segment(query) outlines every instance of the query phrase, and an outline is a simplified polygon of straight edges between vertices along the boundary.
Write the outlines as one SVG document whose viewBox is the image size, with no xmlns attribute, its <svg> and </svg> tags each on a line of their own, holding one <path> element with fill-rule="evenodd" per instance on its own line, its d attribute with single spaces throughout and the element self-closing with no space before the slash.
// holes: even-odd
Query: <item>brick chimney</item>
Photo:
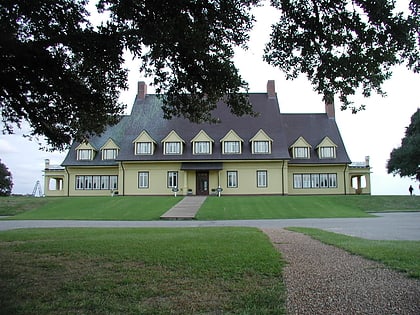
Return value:
<svg viewBox="0 0 420 315">
<path fill-rule="evenodd" d="M 145 82 L 143 81 L 139 81 L 138 84 L 138 89 L 137 98 L 140 99 L 145 99 L 147 92 L 147 86 Z"/>
<path fill-rule="evenodd" d="M 328 118 L 333 119 L 335 119 L 335 110 L 334 101 L 334 97 L 330 97 L 328 98 L 324 98 L 325 106 L 325 110 L 328 117 Z"/>
<path fill-rule="evenodd" d="M 267 94 L 269 99 L 274 99 L 276 98 L 275 85 L 275 80 L 268 80 L 267 85 Z"/>
</svg>

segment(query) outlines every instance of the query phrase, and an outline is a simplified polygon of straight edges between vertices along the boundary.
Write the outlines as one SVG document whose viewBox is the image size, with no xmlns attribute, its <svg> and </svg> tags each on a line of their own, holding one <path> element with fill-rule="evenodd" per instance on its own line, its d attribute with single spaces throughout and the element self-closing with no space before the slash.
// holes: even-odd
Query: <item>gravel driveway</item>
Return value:
<svg viewBox="0 0 420 315">
<path fill-rule="evenodd" d="M 283 271 L 284 280 L 287 290 L 286 306 L 288 314 L 297 314 L 301 315 L 308 314 L 335 314 L 402 314 L 406 315 L 413 314 L 420 315 L 420 280 L 408 278 L 401 273 L 393 271 L 378 263 L 348 253 L 343 250 L 324 244 L 305 235 L 281 229 L 263 229 L 277 248 L 281 253 L 287 264 Z"/>
</svg>

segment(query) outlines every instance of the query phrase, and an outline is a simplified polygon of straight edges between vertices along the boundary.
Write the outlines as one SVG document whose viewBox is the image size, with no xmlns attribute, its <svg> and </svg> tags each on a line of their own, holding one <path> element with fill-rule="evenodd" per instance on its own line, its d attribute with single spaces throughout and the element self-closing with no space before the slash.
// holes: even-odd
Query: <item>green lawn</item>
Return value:
<svg viewBox="0 0 420 315">
<path fill-rule="evenodd" d="M 420 211 L 420 198 L 407 196 L 356 196 L 223 196 L 219 197 L 209 196 L 197 214 L 197 219 L 202 220 L 268 219 L 307 218 L 333 218 L 356 217 L 367 217 L 371 216 L 370 212 L 383 211 Z M 12 219 L 64 219 L 87 220 L 156 220 L 165 212 L 182 199 L 182 197 L 164 196 L 125 196 L 113 197 L 108 196 L 104 197 L 48 197 L 44 198 L 18 197 L 0 197 L 0 215 L 13 215 Z"/>
<path fill-rule="evenodd" d="M 393 269 L 406 273 L 410 276 L 417 278 L 420 278 L 420 241 L 388 241 L 368 240 L 360 238 L 343 235 L 312 228 L 302 228 L 295 227 L 287 229 L 306 234 L 325 243 L 341 248 L 351 253 L 356 254 L 369 259 L 380 262 Z"/>
<path fill-rule="evenodd" d="M 140 197 L 127 196 L 121 197 L 113 197 L 107 196 L 105 197 L 58 197 L 36 198 L 29 199 L 28 202 L 34 201 L 39 202 L 39 206 L 25 212 L 15 215 L 13 219 L 23 219 L 27 220 L 36 219 L 93 220 L 138 220 L 142 221 L 151 220 L 158 220 L 161 215 L 182 199 L 182 197 L 165 196 L 165 197 L 150 196 Z"/>
<path fill-rule="evenodd" d="M 200 229 L 43 229 L 0 232 L 0 314 L 7 314 L 283 314 L 285 293 L 281 276 L 282 263 L 280 255 L 261 231 L 251 228 L 204 228 Z"/>
</svg>

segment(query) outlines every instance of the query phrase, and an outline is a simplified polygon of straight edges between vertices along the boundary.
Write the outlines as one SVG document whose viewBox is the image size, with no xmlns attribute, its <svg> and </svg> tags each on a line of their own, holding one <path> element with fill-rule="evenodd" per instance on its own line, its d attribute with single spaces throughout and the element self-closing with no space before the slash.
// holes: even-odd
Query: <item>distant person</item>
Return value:
<svg viewBox="0 0 420 315">
<path fill-rule="evenodd" d="M 409 187 L 409 192 L 411 196 L 412 194 L 414 189 L 413 188 L 411 184 Z"/>
</svg>

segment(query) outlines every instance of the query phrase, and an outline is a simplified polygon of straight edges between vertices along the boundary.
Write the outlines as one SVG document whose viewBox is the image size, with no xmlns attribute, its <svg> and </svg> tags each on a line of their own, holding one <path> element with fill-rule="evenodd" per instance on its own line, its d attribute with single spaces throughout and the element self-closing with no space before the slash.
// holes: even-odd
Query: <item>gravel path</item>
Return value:
<svg viewBox="0 0 420 315">
<path fill-rule="evenodd" d="M 336 315 L 341 314 L 420 314 L 420 280 L 411 279 L 400 273 L 388 269 L 382 265 L 348 253 L 343 250 L 322 243 L 302 234 L 280 229 L 263 229 L 280 252 L 287 263 L 283 275 L 287 291 L 286 307 L 288 314 L 332 314 Z"/>
</svg>

